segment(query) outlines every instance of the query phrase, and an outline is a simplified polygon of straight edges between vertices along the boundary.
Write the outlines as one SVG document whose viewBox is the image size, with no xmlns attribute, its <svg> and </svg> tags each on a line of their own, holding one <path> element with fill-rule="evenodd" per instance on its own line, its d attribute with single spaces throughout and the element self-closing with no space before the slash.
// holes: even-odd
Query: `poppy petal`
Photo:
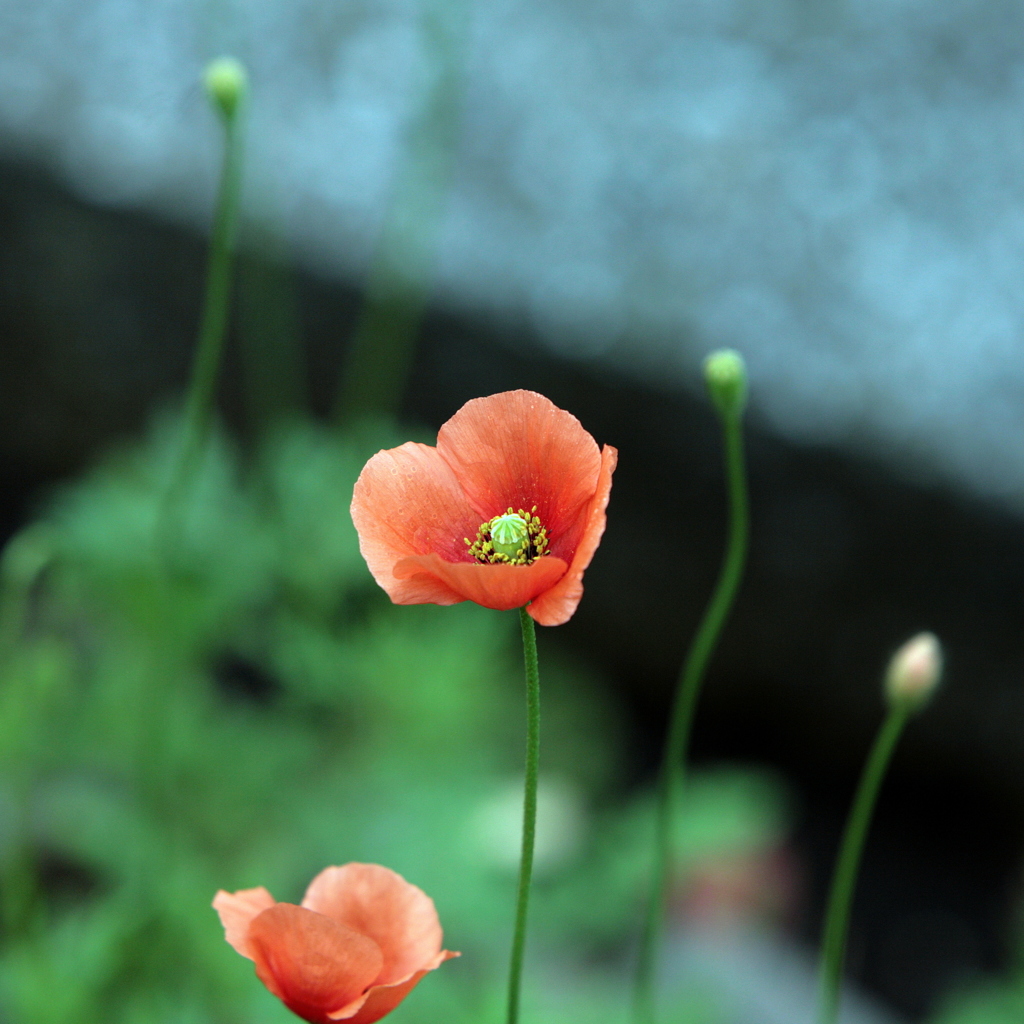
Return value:
<svg viewBox="0 0 1024 1024">
<path fill-rule="evenodd" d="M 446 960 L 461 955 L 455 952 L 442 951 L 429 966 L 418 971 L 401 983 L 388 986 L 375 986 L 371 988 L 363 1005 L 352 1016 L 329 1015 L 333 1021 L 343 1019 L 352 1024 L 372 1024 L 393 1010 L 428 972 L 433 970 Z"/>
<path fill-rule="evenodd" d="M 340 867 L 328 867 L 310 883 L 303 900 L 303 906 L 373 939 L 383 954 L 383 966 L 376 980 L 379 985 L 390 986 L 406 981 L 415 971 L 423 969 L 438 956 L 442 942 L 442 931 L 433 901 L 421 890 L 390 869 L 372 864 L 351 863 Z"/>
<path fill-rule="evenodd" d="M 328 1014 L 351 1006 L 354 1001 L 362 1000 L 367 990 L 379 977 L 384 960 L 381 950 L 372 939 L 321 914 L 288 903 L 278 903 L 252 919 L 249 930 L 249 943 L 253 951 L 257 974 L 269 990 L 306 1021 L 321 1022 L 329 1020 Z"/>
<path fill-rule="evenodd" d="M 435 448 L 411 442 L 394 449 L 379 452 L 368 461 L 355 485 L 350 511 L 359 536 L 360 549 L 376 582 L 386 591 L 393 601 L 400 604 L 421 603 L 453 604 L 463 599 L 438 577 L 423 576 L 398 579 L 392 570 L 398 560 L 434 551 L 449 561 L 467 561 L 465 538 L 475 538 L 481 519 L 471 506 L 452 469 Z"/>
<path fill-rule="evenodd" d="M 440 428 L 436 448 L 453 470 L 481 522 L 503 512 L 508 508 L 529 510 L 536 504 L 539 517 L 553 539 L 569 529 L 593 494 L 602 462 L 596 442 L 576 418 L 534 391 L 517 390 L 471 400 Z"/>
<path fill-rule="evenodd" d="M 217 912 L 224 928 L 226 941 L 239 953 L 250 960 L 255 958 L 249 944 L 248 935 L 250 925 L 253 919 L 267 909 L 275 905 L 276 901 L 264 886 L 230 893 L 220 889 L 215 896 L 212 905 Z"/>
<path fill-rule="evenodd" d="M 555 585 L 566 573 L 569 567 L 563 559 L 552 556 L 545 556 L 528 565 L 484 564 L 473 562 L 449 563 L 434 554 L 426 554 L 403 559 L 393 568 L 396 576 L 417 579 L 424 574 L 430 574 L 458 596 L 458 600 L 469 600 L 488 608 L 506 610 L 522 607 Z"/>
<path fill-rule="evenodd" d="M 574 613 L 583 593 L 582 577 L 598 546 L 606 526 L 606 510 L 609 499 L 613 473 L 617 463 L 617 449 L 606 445 L 601 452 L 601 468 L 596 490 L 586 512 L 584 529 L 573 556 L 572 562 L 564 576 L 549 589 L 539 595 L 528 607 L 529 614 L 541 625 L 560 625 L 569 620 Z"/>
</svg>

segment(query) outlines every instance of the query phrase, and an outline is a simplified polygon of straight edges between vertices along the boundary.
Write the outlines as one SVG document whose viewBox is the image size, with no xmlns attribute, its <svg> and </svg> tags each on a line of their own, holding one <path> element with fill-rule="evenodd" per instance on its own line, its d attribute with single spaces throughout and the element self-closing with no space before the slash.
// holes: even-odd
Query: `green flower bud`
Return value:
<svg viewBox="0 0 1024 1024">
<path fill-rule="evenodd" d="M 924 706 L 932 696 L 941 678 L 943 663 L 941 647 L 935 635 L 929 632 L 924 632 L 907 641 L 893 656 L 889 664 L 885 679 L 885 691 L 890 706 L 905 705 L 913 711 Z"/>
<path fill-rule="evenodd" d="M 746 369 L 743 357 L 735 350 L 723 349 L 710 353 L 704 361 L 704 373 L 707 386 L 712 399 L 722 415 L 732 417 L 741 415 L 746 403 L 747 382 Z"/>
<path fill-rule="evenodd" d="M 204 78 L 206 91 L 211 101 L 225 119 L 232 120 L 247 90 L 247 74 L 242 64 L 236 58 L 224 56 L 213 60 L 207 67 Z"/>
</svg>

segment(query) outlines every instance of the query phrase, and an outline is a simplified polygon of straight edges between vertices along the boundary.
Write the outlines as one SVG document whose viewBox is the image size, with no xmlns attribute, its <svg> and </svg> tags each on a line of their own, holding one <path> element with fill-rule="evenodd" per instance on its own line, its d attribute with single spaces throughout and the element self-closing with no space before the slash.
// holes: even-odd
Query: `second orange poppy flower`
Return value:
<svg viewBox="0 0 1024 1024">
<path fill-rule="evenodd" d="M 607 445 L 601 450 L 575 417 L 534 392 L 519 390 L 470 401 L 440 428 L 436 447 L 410 442 L 375 455 L 366 464 L 355 486 L 351 510 L 363 555 L 376 581 L 397 604 L 432 603 L 446 605 L 468 600 L 500 611 L 526 606 L 530 615 L 542 625 L 559 625 L 571 618 L 583 593 L 582 577 L 602 537 L 617 450 Z"/>
</svg>

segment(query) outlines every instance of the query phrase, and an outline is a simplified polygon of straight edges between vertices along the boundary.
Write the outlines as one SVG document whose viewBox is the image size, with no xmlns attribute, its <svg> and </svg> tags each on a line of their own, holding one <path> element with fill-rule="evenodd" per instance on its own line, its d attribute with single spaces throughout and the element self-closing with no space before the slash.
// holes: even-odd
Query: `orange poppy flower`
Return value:
<svg viewBox="0 0 1024 1024">
<path fill-rule="evenodd" d="M 576 418 L 537 393 L 520 389 L 470 401 L 440 428 L 436 448 L 412 442 L 376 454 L 368 461 L 355 485 L 351 510 L 363 555 L 376 581 L 397 604 L 432 603 L 446 605 L 468 600 L 504 611 L 527 605 L 529 614 L 542 625 L 559 625 L 571 618 L 583 593 L 582 577 L 605 531 L 606 510 L 617 453 L 610 445 L 600 449 Z"/>
<path fill-rule="evenodd" d="M 442 931 L 432 899 L 393 871 L 377 865 L 354 863 L 325 869 L 311 882 L 300 906 L 277 902 L 264 887 L 230 893 L 220 890 L 212 901 L 224 927 L 226 939 L 240 954 L 254 961 L 256 972 L 267 988 L 298 1016 L 315 1024 L 344 1020 L 349 1024 L 372 1024 L 395 1008 L 427 972 L 435 969 L 444 961 L 459 954 L 441 949 Z"/>
</svg>

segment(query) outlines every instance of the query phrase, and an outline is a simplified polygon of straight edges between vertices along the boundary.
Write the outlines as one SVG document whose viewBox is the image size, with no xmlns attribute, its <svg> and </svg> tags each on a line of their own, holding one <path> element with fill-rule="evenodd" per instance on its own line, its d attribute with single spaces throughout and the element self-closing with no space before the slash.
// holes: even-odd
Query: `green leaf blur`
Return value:
<svg viewBox="0 0 1024 1024">
<path fill-rule="evenodd" d="M 53 498 L 44 514 L 9 543 L 0 566 L 0 1014 L 20 1024 L 256 1024 L 293 1019 L 228 945 L 210 902 L 216 890 L 265 885 L 280 899 L 295 901 L 322 867 L 358 860 L 387 864 L 427 891 L 436 901 L 449 945 L 465 955 L 428 978 L 396 1012 L 395 1021 L 479 1021 L 499 1018 L 516 868 L 522 688 L 515 618 L 472 606 L 392 608 L 361 560 L 348 511 L 353 482 L 368 453 L 397 441 L 384 430 L 343 437 L 304 421 L 278 427 L 243 459 L 224 436 L 214 436 L 168 525 L 166 495 L 178 442 L 178 423 L 164 418 L 139 445 L 126 446 Z M 651 805 L 623 794 L 616 783 L 620 745 L 615 711 L 587 670 L 544 648 L 544 757 L 531 957 L 539 964 L 525 997 L 537 1023 L 626 1019 L 626 985 L 609 983 L 600 958 L 625 951 L 645 882 Z M 721 772 L 694 783 L 680 835 L 680 856 L 772 843 L 785 816 L 776 782 L 747 773 Z M 676 1021 L 716 1021 L 713 998 L 692 995 L 674 1009 Z"/>
</svg>

